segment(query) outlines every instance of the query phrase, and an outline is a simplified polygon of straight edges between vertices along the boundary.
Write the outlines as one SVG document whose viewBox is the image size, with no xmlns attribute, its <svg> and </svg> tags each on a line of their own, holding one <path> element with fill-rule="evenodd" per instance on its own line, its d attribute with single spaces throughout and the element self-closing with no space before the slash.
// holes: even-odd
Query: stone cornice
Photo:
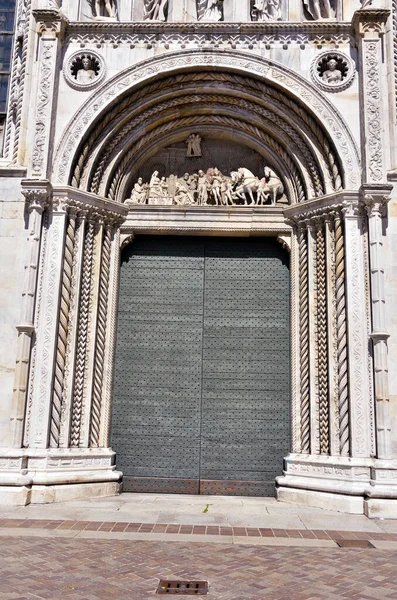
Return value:
<svg viewBox="0 0 397 600">
<path fill-rule="evenodd" d="M 341 210 L 348 204 L 359 202 L 359 192 L 339 192 L 339 193 L 327 195 L 317 199 L 298 204 L 292 205 L 284 210 L 284 216 L 288 221 L 297 222 L 302 219 L 306 219 L 326 216 L 330 212 Z"/>
<path fill-rule="evenodd" d="M 278 21 L 262 23 L 254 22 L 245 23 L 223 22 L 202 22 L 180 23 L 175 22 L 163 23 L 151 22 L 147 21 L 143 22 L 120 22 L 116 21 L 106 22 L 81 22 L 71 21 L 68 26 L 69 31 L 83 30 L 90 31 L 130 31 L 158 33 L 166 32 L 191 33 L 199 32 L 214 33 L 250 33 L 263 34 L 286 31 L 309 32 L 319 33 L 330 32 L 351 33 L 351 22 L 346 22 L 326 21 L 286 22 Z M 391 11 L 378 11 L 388 13 Z M 35 13 L 44 11 L 34 11 Z"/>
<path fill-rule="evenodd" d="M 128 208 L 124 205 L 90 193 L 78 190 L 69 186 L 59 186 L 52 189 L 52 200 L 53 206 L 59 210 L 64 210 L 68 208 L 73 208 L 95 218 L 102 218 L 107 222 L 113 222 L 114 226 L 123 223 L 128 213 Z"/>
<path fill-rule="evenodd" d="M 231 23 L 204 23 L 200 22 L 184 23 L 125 22 L 72 22 L 68 24 L 67 35 L 69 40 L 81 43 L 89 43 L 93 41 L 101 43 L 109 42 L 117 46 L 123 44 L 132 44 L 142 41 L 156 45 L 161 45 L 169 42 L 178 43 L 178 39 L 189 40 L 196 40 L 199 45 L 213 43 L 227 43 L 231 46 L 236 45 L 241 45 L 241 39 L 248 47 L 259 42 L 265 45 L 272 45 L 276 42 L 286 47 L 293 42 L 303 46 L 311 42 L 321 48 L 323 44 L 333 43 L 335 48 L 342 44 L 349 44 L 354 43 L 354 33 L 350 22 L 337 22 L 331 21 L 305 22 Z"/>
</svg>

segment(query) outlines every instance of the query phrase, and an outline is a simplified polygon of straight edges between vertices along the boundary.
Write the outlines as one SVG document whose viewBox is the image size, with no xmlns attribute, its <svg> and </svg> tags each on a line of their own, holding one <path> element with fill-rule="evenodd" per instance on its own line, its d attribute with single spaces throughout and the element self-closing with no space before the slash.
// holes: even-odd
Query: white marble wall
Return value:
<svg viewBox="0 0 397 600">
<path fill-rule="evenodd" d="M 0 448 L 11 444 L 10 419 L 17 344 L 17 334 L 16 327 L 20 320 L 22 286 L 23 282 L 24 262 L 26 247 L 25 243 L 27 235 L 24 220 L 24 200 L 20 193 L 20 177 L 2 177 L 0 189 L 0 326 Z"/>
</svg>

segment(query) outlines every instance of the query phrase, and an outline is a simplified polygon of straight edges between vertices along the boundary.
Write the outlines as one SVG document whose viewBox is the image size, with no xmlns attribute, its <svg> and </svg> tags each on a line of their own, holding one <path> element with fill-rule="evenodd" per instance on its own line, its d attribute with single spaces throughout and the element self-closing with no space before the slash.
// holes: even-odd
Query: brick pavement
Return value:
<svg viewBox="0 0 397 600">
<path fill-rule="evenodd" d="M 210 592 L 207 598 L 215 600 L 333 600 L 339 599 L 372 600 L 397 599 L 397 552 L 372 549 L 326 549 L 243 546 L 219 544 L 115 540 L 57 539 L 23 537 L 19 538 L 3 537 L 0 552 L 0 600 L 38 600 L 139 600 L 157 598 L 155 591 L 160 578 L 177 579 L 210 580 Z"/>
<path fill-rule="evenodd" d="M 0 529 L 36 529 L 92 531 L 98 531 L 124 533 L 167 534 L 225 536 L 275 538 L 293 538 L 327 540 L 337 541 L 341 539 L 358 540 L 397 541 L 397 533 L 363 532 L 324 530 L 259 528 L 249 527 L 230 527 L 195 525 L 164 524 L 154 523 L 114 522 L 63 520 L 23 519 L 0 518 Z"/>
</svg>

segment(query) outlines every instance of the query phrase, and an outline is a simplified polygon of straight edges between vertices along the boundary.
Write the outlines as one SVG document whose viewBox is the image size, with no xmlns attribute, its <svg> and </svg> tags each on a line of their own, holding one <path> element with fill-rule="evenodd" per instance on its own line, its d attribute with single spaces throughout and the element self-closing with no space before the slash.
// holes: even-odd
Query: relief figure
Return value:
<svg viewBox="0 0 397 600">
<path fill-rule="evenodd" d="M 285 203 L 283 183 L 273 170 L 264 166 L 264 176 L 260 179 L 247 168 L 241 167 L 227 175 L 223 175 L 217 167 L 210 168 L 205 171 L 201 169 L 196 173 L 191 174 L 185 173 L 182 178 L 174 175 L 160 177 L 157 170 L 153 172 L 149 183 L 144 183 L 142 177 L 138 178 L 132 189 L 131 198 L 126 200 L 126 204 L 130 206 L 140 204 L 163 206 L 215 206 L 262 205 L 269 204 L 274 205 L 279 201 Z"/>
<path fill-rule="evenodd" d="M 165 22 L 167 20 L 167 16 L 166 12 L 168 7 L 168 0 L 144 0 L 144 19 L 152 21 L 161 21 Z"/>
<path fill-rule="evenodd" d="M 335 19 L 336 17 L 336 10 L 332 4 L 331 5 L 331 0 L 303 0 L 304 8 L 311 18 L 312 20 Z"/>
<path fill-rule="evenodd" d="M 117 15 L 115 0 L 91 0 L 90 4 L 93 7 L 92 10 L 95 10 L 95 17 L 100 20 L 100 19 L 104 20 L 109 19 L 115 19 Z"/>
<path fill-rule="evenodd" d="M 198 0 L 197 7 L 197 13 L 198 21 L 210 21 L 215 22 L 223 20 L 223 0 Z"/>
<path fill-rule="evenodd" d="M 282 19 L 281 0 L 257 0 L 253 2 L 252 9 L 252 17 L 254 21 L 273 21 Z"/>
<path fill-rule="evenodd" d="M 338 62 L 334 59 L 330 59 L 327 64 L 327 70 L 323 71 L 322 78 L 326 83 L 333 84 L 338 83 L 342 81 L 342 73 L 338 66 Z"/>
<path fill-rule="evenodd" d="M 91 81 L 95 78 L 96 74 L 92 67 L 92 63 L 91 59 L 87 56 L 83 56 L 81 61 L 82 67 L 77 71 L 76 76 L 76 80 L 81 83 L 87 83 Z"/>
</svg>

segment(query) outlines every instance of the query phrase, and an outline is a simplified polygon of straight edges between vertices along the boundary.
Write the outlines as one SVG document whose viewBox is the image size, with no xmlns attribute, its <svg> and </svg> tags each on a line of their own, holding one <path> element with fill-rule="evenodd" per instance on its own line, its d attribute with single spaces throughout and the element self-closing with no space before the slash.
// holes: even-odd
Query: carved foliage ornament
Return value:
<svg viewBox="0 0 397 600">
<path fill-rule="evenodd" d="M 352 84 L 356 71 L 354 62 L 349 56 L 341 52 L 335 51 L 326 51 L 319 54 L 312 63 L 310 72 L 313 82 L 321 89 L 328 92 L 340 92 L 346 89 Z"/>
<path fill-rule="evenodd" d="M 70 86 L 76 89 L 84 91 L 92 89 L 98 85 L 104 78 L 106 73 L 106 66 L 103 57 L 99 54 L 91 50 L 86 52 L 79 51 L 72 54 L 65 62 L 63 71 L 65 79 Z"/>
</svg>

